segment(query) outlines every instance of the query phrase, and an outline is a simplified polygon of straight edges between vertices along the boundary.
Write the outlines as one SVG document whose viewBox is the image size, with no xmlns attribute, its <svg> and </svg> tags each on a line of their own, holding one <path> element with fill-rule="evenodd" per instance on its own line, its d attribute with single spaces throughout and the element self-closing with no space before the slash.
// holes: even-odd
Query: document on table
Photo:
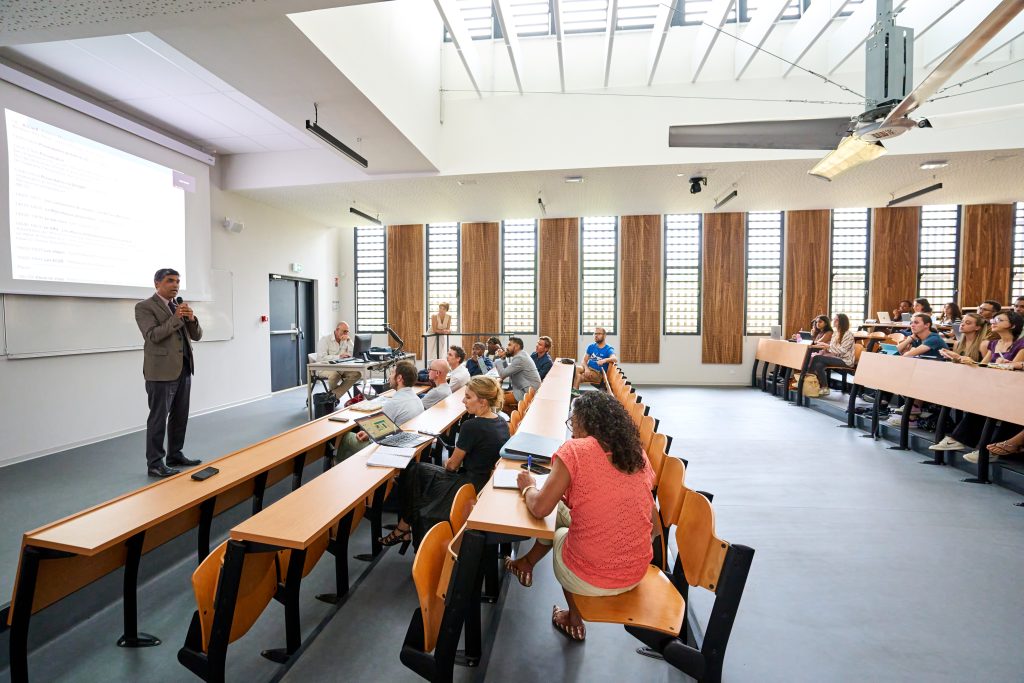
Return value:
<svg viewBox="0 0 1024 683">
<path fill-rule="evenodd" d="M 405 469 L 408 464 L 414 456 L 416 452 L 416 448 L 407 448 L 397 447 L 381 446 L 367 460 L 367 466 L 383 467 L 387 467 L 399 469 Z"/>
<path fill-rule="evenodd" d="M 519 469 L 500 468 L 495 471 L 493 487 L 497 489 L 518 489 L 517 480 L 519 473 L 525 470 Z M 543 488 L 548 475 L 533 475 L 536 480 L 536 484 L 537 488 Z"/>
</svg>

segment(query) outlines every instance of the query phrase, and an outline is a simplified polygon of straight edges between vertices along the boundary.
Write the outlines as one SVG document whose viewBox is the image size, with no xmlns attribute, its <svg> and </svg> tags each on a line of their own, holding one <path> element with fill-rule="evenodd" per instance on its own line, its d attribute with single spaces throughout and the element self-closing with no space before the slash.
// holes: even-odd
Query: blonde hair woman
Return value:
<svg viewBox="0 0 1024 683">
<path fill-rule="evenodd" d="M 966 358 L 975 362 L 980 362 L 983 354 L 982 344 L 988 336 L 989 332 L 988 322 L 981 316 L 975 313 L 969 313 L 963 316 L 960 329 L 961 337 L 956 342 L 952 351 L 946 350 L 940 350 L 940 354 L 944 357 L 955 362 L 962 362 L 961 359 Z"/>
<path fill-rule="evenodd" d="M 428 463 L 411 462 L 401 475 L 396 493 L 400 506 L 400 518 L 394 531 L 379 541 L 384 546 L 401 544 L 400 553 L 404 554 L 410 542 L 414 540 L 418 546 L 419 541 L 434 524 L 448 519 L 452 502 L 461 486 L 470 482 L 478 493 L 487 482 L 498 459 L 500 449 L 510 437 L 508 424 L 499 414 L 502 407 L 504 391 L 493 377 L 475 376 L 466 384 L 463 400 L 467 413 L 473 417 L 461 425 L 455 449 L 443 467 Z"/>
<path fill-rule="evenodd" d="M 451 332 L 452 318 L 449 313 L 450 305 L 447 301 L 438 303 L 438 312 L 431 315 L 431 333 L 438 336 L 433 337 L 432 343 L 428 343 L 428 347 L 432 347 L 430 359 L 442 359 L 446 353 L 449 346 L 448 336 Z"/>
</svg>

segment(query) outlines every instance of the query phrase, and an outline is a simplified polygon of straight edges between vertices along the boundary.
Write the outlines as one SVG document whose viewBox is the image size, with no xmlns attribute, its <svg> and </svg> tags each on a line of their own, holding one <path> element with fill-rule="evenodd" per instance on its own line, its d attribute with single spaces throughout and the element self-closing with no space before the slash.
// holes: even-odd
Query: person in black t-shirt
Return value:
<svg viewBox="0 0 1024 683">
<path fill-rule="evenodd" d="M 399 552 L 403 555 L 413 540 L 418 543 L 434 524 L 448 519 L 452 503 L 459 489 L 469 482 L 478 494 L 488 480 L 499 457 L 500 449 L 510 437 L 508 424 L 500 415 L 504 393 L 496 380 L 485 376 L 472 377 L 466 386 L 463 400 L 468 414 L 474 416 L 462 424 L 454 451 L 443 468 L 429 463 L 411 462 L 401 474 L 396 491 L 400 507 L 400 517 L 395 530 L 378 541 L 384 546 L 401 545 Z"/>
</svg>

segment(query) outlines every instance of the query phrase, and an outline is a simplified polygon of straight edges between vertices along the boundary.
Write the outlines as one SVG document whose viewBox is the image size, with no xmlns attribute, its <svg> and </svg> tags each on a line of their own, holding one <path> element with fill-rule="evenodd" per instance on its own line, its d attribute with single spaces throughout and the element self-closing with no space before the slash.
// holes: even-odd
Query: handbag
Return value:
<svg viewBox="0 0 1024 683">
<path fill-rule="evenodd" d="M 803 391 L 803 396 L 816 397 L 820 392 L 820 386 L 816 375 L 810 373 L 804 378 Z"/>
</svg>

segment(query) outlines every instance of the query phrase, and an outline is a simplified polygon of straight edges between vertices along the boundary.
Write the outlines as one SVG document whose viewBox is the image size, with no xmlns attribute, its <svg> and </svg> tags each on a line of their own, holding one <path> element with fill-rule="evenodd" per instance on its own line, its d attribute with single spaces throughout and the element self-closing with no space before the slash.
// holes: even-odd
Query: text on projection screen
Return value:
<svg viewBox="0 0 1024 683">
<path fill-rule="evenodd" d="M 12 277 L 16 280 L 52 281 L 136 287 L 151 285 L 154 271 L 171 263 L 181 272 L 184 289 L 186 212 L 185 192 L 195 192 L 195 179 L 191 176 L 20 114 L 5 109 L 9 162 Z"/>
</svg>

